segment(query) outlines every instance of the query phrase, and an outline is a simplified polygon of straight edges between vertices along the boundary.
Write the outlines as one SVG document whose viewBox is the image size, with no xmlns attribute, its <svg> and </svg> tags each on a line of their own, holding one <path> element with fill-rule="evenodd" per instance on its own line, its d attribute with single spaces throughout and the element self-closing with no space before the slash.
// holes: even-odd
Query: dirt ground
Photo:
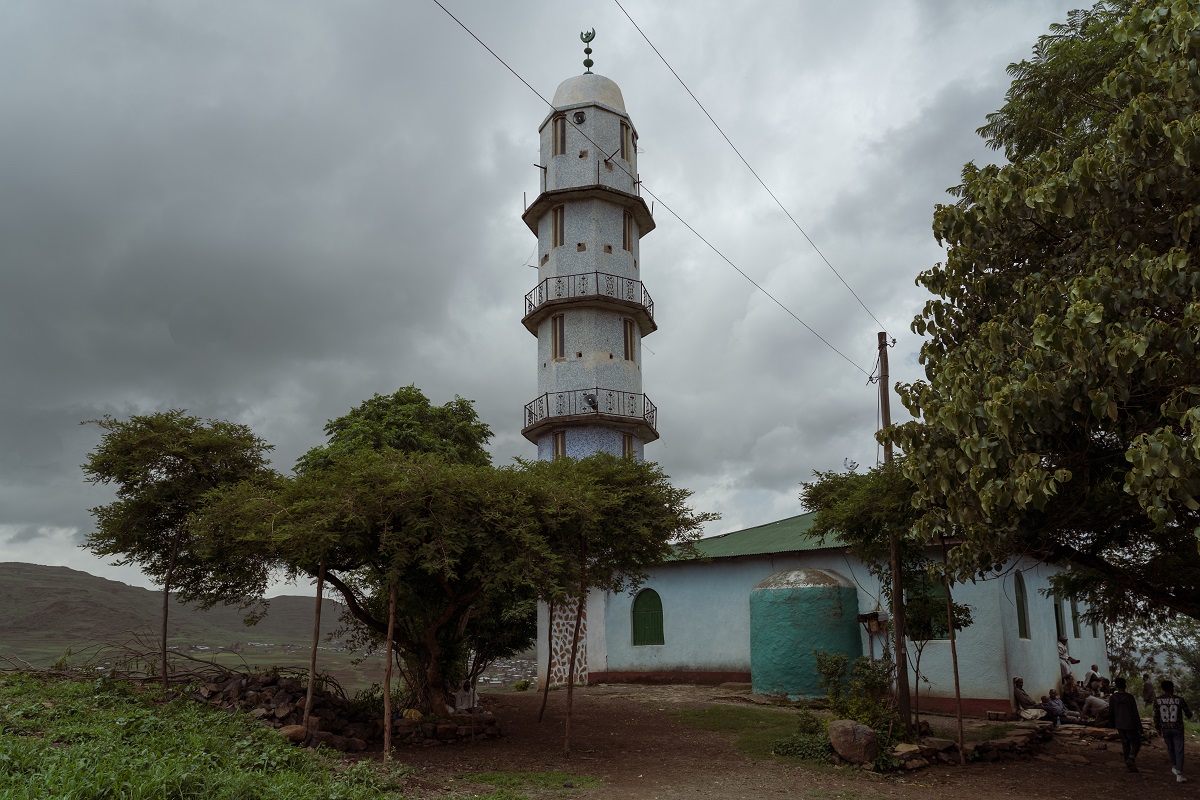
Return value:
<svg viewBox="0 0 1200 800">
<path fill-rule="evenodd" d="M 599 787 L 570 791 L 572 799 L 617 798 L 632 800 L 693 800 L 710 797 L 725 800 L 764 800 L 775 796 L 807 800 L 872 800 L 879 798 L 982 800 L 1019 797 L 1088 800 L 1095 798 L 1200 798 L 1200 752 L 1189 742 L 1189 769 L 1195 769 L 1191 783 L 1177 784 L 1170 772 L 1160 738 L 1143 747 L 1137 775 L 1126 771 L 1118 743 L 1073 745 L 1055 739 L 1036 757 L 1021 761 L 970 764 L 966 767 L 936 766 L 910 773 L 880 776 L 849 767 L 805 767 L 779 760 L 755 760 L 737 752 L 731 735 L 700 730 L 673 722 L 670 712 L 677 707 L 756 701 L 746 692 L 716 687 L 607 685 L 576 689 L 572 727 L 573 753 L 569 757 L 561 753 L 566 694 L 561 691 L 551 693 L 544 723 L 536 722 L 541 694 L 532 692 L 485 695 L 482 704 L 501 719 L 504 736 L 495 741 L 397 751 L 398 760 L 416 770 L 407 786 L 410 796 L 422 798 L 484 794 L 495 789 L 454 778 L 461 773 L 488 771 L 560 771 L 599 777 Z M 1067 753 L 1088 758 L 1088 765 L 1071 763 L 1056 757 Z M 564 797 L 561 790 L 543 796 Z"/>
</svg>

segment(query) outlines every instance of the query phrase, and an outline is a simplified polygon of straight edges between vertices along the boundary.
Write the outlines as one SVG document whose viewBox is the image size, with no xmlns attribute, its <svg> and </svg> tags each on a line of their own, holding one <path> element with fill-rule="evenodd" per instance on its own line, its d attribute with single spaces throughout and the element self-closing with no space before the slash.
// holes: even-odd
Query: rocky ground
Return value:
<svg viewBox="0 0 1200 800">
<path fill-rule="evenodd" d="M 552 692 L 544 723 L 536 722 L 541 696 L 535 692 L 484 694 L 483 704 L 499 718 L 503 734 L 499 739 L 449 746 L 398 751 L 397 759 L 415 769 L 409 786 L 412 797 L 468 796 L 492 791 L 458 776 L 479 771 L 562 771 L 599 777 L 602 783 L 595 788 L 572 790 L 570 797 L 633 800 L 675 800 L 717 797 L 727 800 L 761 800 L 772 796 L 813 800 L 875 800 L 879 798 L 950 800 L 993 800 L 1016 797 L 1085 800 L 1100 798 L 1200 797 L 1200 752 L 1188 751 L 1197 771 L 1195 783 L 1177 784 L 1168 769 L 1161 740 L 1152 740 L 1143 748 L 1139 773 L 1127 773 L 1118 743 L 1109 739 L 1110 731 L 1015 729 L 1007 750 L 990 761 L 981 760 L 964 767 L 943 763 L 935 754 L 929 766 L 884 776 L 848 766 L 804 766 L 775 759 L 755 760 L 737 752 L 731 736 L 699 730 L 676 723 L 669 712 L 680 706 L 757 702 L 745 690 L 687 686 L 652 687 L 604 685 L 577 689 L 573 726 L 574 754 L 562 754 L 565 692 Z M 994 723 L 971 719 L 967 725 L 983 728 Z M 952 719 L 934 722 L 940 728 L 953 727 Z M 545 796 L 563 797 L 562 790 Z"/>
</svg>

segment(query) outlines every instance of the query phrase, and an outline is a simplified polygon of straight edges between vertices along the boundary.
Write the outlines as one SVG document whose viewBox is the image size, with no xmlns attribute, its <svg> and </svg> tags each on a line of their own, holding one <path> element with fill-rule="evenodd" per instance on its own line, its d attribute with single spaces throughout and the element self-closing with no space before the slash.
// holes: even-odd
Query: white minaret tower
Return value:
<svg viewBox="0 0 1200 800">
<path fill-rule="evenodd" d="M 525 406 L 523 435 L 538 446 L 539 460 L 565 456 L 580 458 L 600 451 L 642 458 L 644 444 L 657 440 L 656 409 L 642 391 L 641 338 L 655 330 L 653 302 L 642 282 L 638 240 L 655 227 L 637 178 L 637 133 L 626 111 L 620 89 L 612 80 L 590 72 L 591 58 L 583 61 L 589 72 L 563 81 L 554 95 L 551 112 L 541 124 L 540 172 L 541 192 L 521 217 L 538 239 L 539 284 L 526 295 L 523 325 L 538 338 L 537 398 Z M 590 42 L 594 32 L 582 36 L 584 43 Z"/>
</svg>

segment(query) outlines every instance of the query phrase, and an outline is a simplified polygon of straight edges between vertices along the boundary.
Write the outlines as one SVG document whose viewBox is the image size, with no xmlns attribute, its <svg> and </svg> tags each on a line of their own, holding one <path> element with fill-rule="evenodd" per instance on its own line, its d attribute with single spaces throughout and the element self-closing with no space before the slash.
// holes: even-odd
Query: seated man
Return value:
<svg viewBox="0 0 1200 800">
<path fill-rule="evenodd" d="M 1024 682 L 1022 677 L 1014 677 L 1013 681 L 1014 689 L 1014 700 L 1018 715 L 1023 719 L 1029 720 L 1040 719 L 1046 715 L 1046 711 L 1039 704 L 1035 702 L 1024 689 Z"/>
<path fill-rule="evenodd" d="M 1076 683 L 1073 677 L 1068 677 L 1064 684 L 1062 695 L 1062 700 L 1067 708 L 1078 713 L 1082 711 L 1083 704 L 1090 695 L 1089 693 Z"/>
<path fill-rule="evenodd" d="M 1078 712 L 1068 709 L 1058 694 L 1056 690 L 1051 689 L 1048 697 L 1042 704 L 1046 710 L 1049 718 L 1057 724 L 1078 724 L 1080 720 L 1080 716 Z"/>
<path fill-rule="evenodd" d="M 1081 682 L 1083 686 L 1091 688 L 1091 683 L 1093 679 L 1098 679 L 1102 677 L 1099 673 L 1097 664 L 1092 664 L 1084 675 Z"/>
<path fill-rule="evenodd" d="M 1081 720 L 1086 720 L 1091 724 L 1097 727 L 1110 727 L 1109 708 L 1109 703 L 1105 700 L 1097 696 L 1089 696 L 1084 704 L 1081 713 Z"/>
</svg>

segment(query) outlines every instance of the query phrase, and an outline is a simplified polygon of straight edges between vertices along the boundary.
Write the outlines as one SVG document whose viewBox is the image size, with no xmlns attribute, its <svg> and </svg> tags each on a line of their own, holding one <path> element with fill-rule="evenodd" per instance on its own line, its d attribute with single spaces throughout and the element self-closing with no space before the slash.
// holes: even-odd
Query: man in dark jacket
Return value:
<svg viewBox="0 0 1200 800">
<path fill-rule="evenodd" d="M 1115 680 L 1116 689 L 1109 698 L 1109 707 L 1111 720 L 1120 737 L 1123 755 L 1128 771 L 1137 773 L 1136 758 L 1141 746 L 1142 724 L 1136 700 L 1133 695 L 1126 691 L 1126 679 L 1118 676 Z"/>
</svg>

